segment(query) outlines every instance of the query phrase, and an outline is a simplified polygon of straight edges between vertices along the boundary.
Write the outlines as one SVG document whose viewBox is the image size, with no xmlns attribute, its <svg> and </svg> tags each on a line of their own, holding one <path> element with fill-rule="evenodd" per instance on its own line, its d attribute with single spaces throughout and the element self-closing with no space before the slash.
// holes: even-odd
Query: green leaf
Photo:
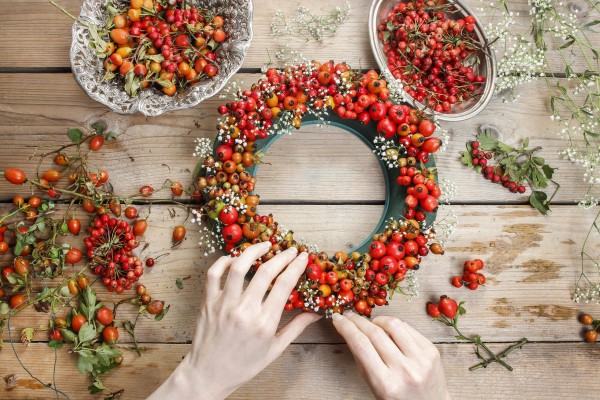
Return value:
<svg viewBox="0 0 600 400">
<path fill-rule="evenodd" d="M 498 142 L 493 136 L 491 132 L 488 130 L 483 130 L 477 134 L 477 140 L 480 144 L 480 149 L 486 151 L 492 151 L 496 149 Z"/>
<path fill-rule="evenodd" d="M 157 62 L 161 62 L 165 60 L 163 55 L 161 54 L 158 54 L 154 55 L 148 55 L 147 54 L 146 59 L 149 60 Z"/>
<path fill-rule="evenodd" d="M 557 169 L 555 168 L 551 168 L 549 165 L 545 164 L 542 167 L 543 172 L 547 179 L 552 179 L 554 171 Z"/>
<path fill-rule="evenodd" d="M 509 153 L 515 151 L 516 151 L 516 149 L 502 142 L 498 141 L 496 144 L 497 149 L 502 152 Z"/>
<path fill-rule="evenodd" d="M 589 22 L 583 25 L 583 27 L 587 28 L 588 27 L 594 26 L 600 24 L 600 20 L 595 20 L 590 22 Z"/>
<path fill-rule="evenodd" d="M 106 126 L 104 124 L 100 122 L 97 122 L 91 125 L 91 127 L 95 130 L 98 135 L 100 135 L 106 130 Z"/>
<path fill-rule="evenodd" d="M 99 346 L 98 346 L 96 350 L 97 354 L 111 359 L 116 358 L 122 355 L 122 352 L 117 348 L 109 345 L 105 343 L 104 343 Z"/>
<path fill-rule="evenodd" d="M 576 42 L 574 41 L 576 40 L 572 39 L 570 40 L 561 46 L 560 45 L 559 49 L 563 49 L 567 48 L 571 46 Z"/>
<path fill-rule="evenodd" d="M 90 394 L 94 394 L 102 392 L 102 390 L 105 388 L 100 388 L 97 386 L 96 385 L 97 381 L 95 381 L 93 385 L 88 386 L 88 390 Z"/>
<path fill-rule="evenodd" d="M 550 209 L 548 205 L 546 203 L 547 197 L 546 193 L 545 193 L 541 191 L 532 191 L 532 193 L 530 196 L 529 201 L 531 205 L 543 214 L 546 215 Z"/>
<path fill-rule="evenodd" d="M 546 188 L 547 186 L 547 180 L 545 176 L 536 168 L 534 168 L 531 172 L 531 176 L 533 183 L 534 188 Z"/>
<path fill-rule="evenodd" d="M 172 81 L 164 79 L 157 79 L 153 82 L 155 82 L 161 86 L 164 87 L 168 88 L 174 85 L 174 84 Z"/>
<path fill-rule="evenodd" d="M 111 141 L 116 139 L 117 137 L 117 133 L 113 132 L 115 131 L 111 131 L 107 133 L 105 137 L 106 141 Z"/>
<path fill-rule="evenodd" d="M 587 135 L 594 137 L 600 137 L 600 132 L 595 132 L 587 130 L 586 131 L 585 129 L 584 134 Z"/>
<path fill-rule="evenodd" d="M 61 331 L 61 332 L 65 341 L 68 343 L 75 343 L 77 339 L 77 335 L 72 331 L 68 329 L 64 328 L 59 330 Z"/>
<path fill-rule="evenodd" d="M 387 31 L 386 30 L 383 34 L 383 41 L 384 43 L 388 40 L 391 35 L 391 32 Z"/>
<path fill-rule="evenodd" d="M 529 145 L 529 137 L 526 137 L 523 141 L 522 148 L 524 149 L 528 147 Z"/>
<path fill-rule="evenodd" d="M 184 287 L 184 285 L 182 279 L 178 278 L 176 280 L 176 285 L 179 289 L 183 289 Z"/>
<path fill-rule="evenodd" d="M 170 308 L 170 304 L 169 306 L 166 306 L 160 313 L 155 316 L 155 320 L 158 321 L 162 320 L 166 315 L 168 312 Z"/>
<path fill-rule="evenodd" d="M 81 141 L 83 137 L 83 131 L 80 131 L 82 130 L 76 128 L 72 128 L 67 131 L 67 134 L 69 138 L 72 142 L 77 143 Z"/>
<path fill-rule="evenodd" d="M 91 373 L 93 370 L 93 365 L 91 361 L 91 358 L 84 356 L 81 354 L 79 354 L 78 359 L 78 369 L 80 373 Z"/>
<path fill-rule="evenodd" d="M 130 71 L 128 71 L 125 77 L 125 90 L 128 95 L 132 97 L 134 97 L 141 86 L 141 82 L 139 78 L 135 75 L 133 67 Z"/>
<path fill-rule="evenodd" d="M 34 328 L 30 328 L 30 327 L 28 328 L 24 328 L 22 331 L 22 336 L 24 336 L 30 343 L 33 339 L 35 331 Z"/>
<path fill-rule="evenodd" d="M 85 342 L 89 342 L 97 338 L 97 334 L 96 330 L 94 326 L 88 322 L 87 322 L 82 325 L 78 334 L 78 336 L 79 342 L 83 343 Z"/>
<path fill-rule="evenodd" d="M 0 302 L 0 315 L 2 315 L 7 314 L 10 310 L 10 309 L 9 305 L 5 302 Z"/>
<path fill-rule="evenodd" d="M 541 157 L 533 157 L 533 160 L 536 165 L 541 166 L 545 164 L 545 159 Z"/>
<path fill-rule="evenodd" d="M 470 168 L 472 168 L 473 167 L 471 154 L 467 152 L 461 152 L 461 156 L 460 159 L 462 163 Z"/>
</svg>

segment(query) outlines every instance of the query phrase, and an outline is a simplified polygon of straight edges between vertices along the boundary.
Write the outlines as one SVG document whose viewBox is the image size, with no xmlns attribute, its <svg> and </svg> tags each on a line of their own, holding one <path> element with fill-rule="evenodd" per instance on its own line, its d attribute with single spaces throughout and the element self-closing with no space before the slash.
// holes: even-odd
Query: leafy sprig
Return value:
<svg viewBox="0 0 600 400">
<path fill-rule="evenodd" d="M 480 150 L 492 153 L 497 164 L 494 168 L 496 173 L 501 176 L 507 175 L 513 181 L 520 185 L 526 182 L 531 189 L 529 200 L 530 204 L 544 215 L 550 210 L 550 202 L 561 186 L 552 179 L 556 169 L 547 164 L 545 158 L 534 155 L 543 147 L 529 148 L 529 138 L 525 138 L 520 146 L 514 147 L 498 140 L 490 130 L 483 129 L 476 135 Z M 470 142 L 466 144 L 466 151 L 461 152 L 461 162 L 471 168 L 474 167 L 471 156 L 472 147 Z M 542 190 L 548 187 L 550 183 L 554 184 L 555 190 L 550 197 Z M 480 173 L 484 167 L 475 165 L 476 172 Z"/>
</svg>

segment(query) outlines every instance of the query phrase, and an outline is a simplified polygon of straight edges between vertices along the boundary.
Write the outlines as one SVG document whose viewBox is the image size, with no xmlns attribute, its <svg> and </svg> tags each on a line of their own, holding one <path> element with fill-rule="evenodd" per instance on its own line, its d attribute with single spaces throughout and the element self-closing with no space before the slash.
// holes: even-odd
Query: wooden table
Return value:
<svg viewBox="0 0 600 400">
<path fill-rule="evenodd" d="M 600 387 L 596 371 L 600 347 L 582 343 L 577 315 L 581 311 L 600 314 L 599 306 L 576 305 L 569 299 L 579 272 L 578 252 L 595 210 L 584 211 L 574 205 L 585 191 L 579 171 L 556 154 L 563 144 L 551 119 L 545 85 L 541 79 L 524 86 L 519 103 L 504 103 L 495 97 L 483 113 L 465 122 L 442 124 L 452 134 L 447 152 L 436 155 L 440 176 L 454 182 L 459 190 L 451 205 L 443 208 L 441 216 L 453 210 L 459 218 L 459 228 L 448 243 L 445 257 L 429 256 L 418 273 L 422 295 L 411 303 L 398 298 L 375 314 L 394 315 L 409 322 L 439 346 L 450 390 L 455 399 L 495 399 L 598 398 Z M 56 147 L 65 141 L 67 128 L 89 125 L 99 118 L 120 134 L 117 140 L 105 146 L 94 159 L 108 171 L 117 192 L 130 192 L 145 184 L 160 186 L 166 178 L 188 182 L 197 159 L 192 156 L 195 137 L 215 137 L 217 96 L 195 108 L 154 118 L 116 115 L 87 97 L 71 76 L 68 54 L 71 22 L 44 0 L 21 2 L 0 0 L 0 142 L 0 169 L 18 165 L 32 171 L 33 164 L 27 158 L 37 146 Z M 383 208 L 382 174 L 373 155 L 359 140 L 342 130 L 306 128 L 275 143 L 260 170 L 257 191 L 263 197 L 263 210 L 273 212 L 283 224 L 329 251 L 359 242 L 371 231 Z M 170 253 L 142 277 L 152 293 L 172 305 L 169 315 L 160 323 L 145 321 L 139 324 L 138 338 L 148 350 L 141 358 L 128 353 L 122 367 L 105 378 L 111 388 L 125 388 L 125 399 L 139 399 L 151 393 L 171 372 L 190 347 L 195 318 L 201 302 L 206 271 L 218 254 L 203 257 L 197 245 L 199 238 L 196 227 L 188 222 L 188 239 L 177 249 L 169 252 L 171 228 L 186 218 L 182 210 L 172 219 L 167 206 L 153 206 L 149 222 L 147 255 Z M 231 398 L 359 399 L 372 396 L 360 379 L 347 347 L 326 319 L 310 327 L 278 360 Z M 494 126 L 508 142 L 530 137 L 532 145 L 542 145 L 548 163 L 559 168 L 555 177 L 562 185 L 551 214 L 543 216 L 527 205 L 526 195 L 514 195 L 462 167 L 457 156 L 482 122 Z M 468 314 L 461 321 L 463 333 L 478 333 L 498 350 L 510 342 L 526 337 L 532 342 L 509 357 L 514 373 L 496 365 L 472 373 L 467 369 L 477 361 L 471 345 L 456 343 L 452 330 L 434 322 L 425 314 L 425 302 L 446 293 L 467 301 Z M 368 0 L 352 0 L 352 16 L 335 37 L 304 52 L 313 59 L 347 61 L 357 68 L 375 67 L 368 43 L 367 22 Z M 234 78 L 248 85 L 259 77 L 259 70 L 276 48 L 270 33 L 270 20 L 278 7 L 291 14 L 296 3 L 255 1 L 254 39 L 244 66 Z M 8 383 L 14 373 L 17 382 L 0 384 L 0 399 L 49 398 L 53 393 L 30 378 L 18 364 L 8 344 L 0 354 L 0 376 Z M 45 382 L 52 382 L 53 351 L 45 344 L 46 334 L 40 334 L 30 346 L 14 345 L 27 368 Z M 87 398 L 88 378 L 77 373 L 75 356 L 58 351 L 57 386 L 74 398 Z M 450 276 L 460 273 L 464 259 L 476 257 L 486 259 L 488 284 L 478 291 L 457 290 L 449 285 Z M 11 335 L 18 338 L 23 327 L 42 325 L 47 317 L 29 310 L 13 322 Z M 0 210 L 7 211 L 15 188 L 0 180 Z M 517 29 L 526 32 L 529 28 L 526 0 L 517 0 L 514 9 L 522 12 Z M 338 2 L 307 0 L 302 3 L 318 11 L 337 6 Z M 73 14 L 79 14 L 80 0 L 61 1 Z M 175 279 L 190 276 L 183 289 L 176 288 Z M 110 294 L 100 293 L 107 303 L 118 299 Z"/>
</svg>

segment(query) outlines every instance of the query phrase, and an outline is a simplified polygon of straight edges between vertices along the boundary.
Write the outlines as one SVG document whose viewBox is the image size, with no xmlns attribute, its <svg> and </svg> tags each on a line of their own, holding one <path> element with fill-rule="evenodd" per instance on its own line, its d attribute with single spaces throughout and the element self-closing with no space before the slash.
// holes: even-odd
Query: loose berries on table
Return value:
<svg viewBox="0 0 600 400">
<path fill-rule="evenodd" d="M 478 272 L 485 267 L 483 260 L 479 259 L 465 261 L 463 265 L 463 276 L 452 276 L 451 281 L 452 285 L 458 288 L 465 286 L 472 290 L 476 290 L 480 285 L 484 285 L 486 281 L 485 274 Z"/>
</svg>

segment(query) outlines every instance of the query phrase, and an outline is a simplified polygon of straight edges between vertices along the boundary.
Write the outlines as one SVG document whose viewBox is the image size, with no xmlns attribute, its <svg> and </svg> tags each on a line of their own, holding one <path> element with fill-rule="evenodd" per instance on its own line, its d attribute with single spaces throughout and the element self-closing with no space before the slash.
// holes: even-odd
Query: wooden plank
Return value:
<svg viewBox="0 0 600 400">
<path fill-rule="evenodd" d="M 596 371 L 588 366 L 600 355 L 600 347 L 581 343 L 531 343 L 511 354 L 508 360 L 515 370 L 511 373 L 494 364 L 487 369 L 474 372 L 466 371 L 477 361 L 470 345 L 438 345 L 441 355 L 449 390 L 453 398 L 464 399 L 507 399 L 525 398 L 532 399 L 563 398 L 596 399 L 600 384 L 596 378 Z M 282 356 L 255 378 L 232 395 L 232 399 L 262 399 L 323 398 L 356 399 L 372 398 L 371 394 L 359 375 L 354 360 L 346 345 L 291 345 Z M 124 389 L 124 399 L 141 399 L 146 397 L 162 383 L 189 350 L 190 345 L 150 345 L 142 358 L 132 354 L 126 356 L 122 366 L 110 373 L 104 380 L 105 384 L 113 390 Z M 10 348 L 4 350 L 0 367 L 0 376 L 6 379 L 14 375 L 14 385 L 10 390 L 5 382 L 1 387 L 0 392 L 3 399 L 49 399 L 54 393 L 29 377 L 18 365 Z M 76 372 L 75 357 L 64 350 L 58 352 L 58 365 L 55 379 L 57 387 L 73 398 L 90 398 L 86 389 L 89 384 L 88 378 Z M 51 366 L 54 359 L 53 350 L 42 344 L 33 344 L 28 347 L 16 346 L 23 363 L 44 383 L 51 383 L 53 379 Z M 330 371 L 335 379 L 327 385 L 314 384 L 323 380 L 324 371 Z M 494 346 L 499 350 L 503 346 Z"/>
<path fill-rule="evenodd" d="M 410 303 L 398 295 L 388 307 L 379 308 L 375 314 L 392 315 L 408 321 L 432 340 L 439 342 L 453 341 L 453 331 L 431 321 L 425 313 L 425 303 L 443 294 L 467 301 L 468 314 L 461 323 L 464 332 L 481 335 L 489 341 L 509 341 L 526 337 L 532 340 L 575 341 L 579 339 L 581 326 L 575 317 L 582 310 L 597 315 L 600 311 L 599 305 L 576 305 L 570 299 L 574 281 L 579 275 L 578 254 L 588 226 L 594 214 L 594 210 L 583 211 L 573 206 L 558 206 L 547 218 L 524 206 L 451 206 L 459 221 L 459 228 L 446 246 L 446 256 L 428 256 L 417 273 L 420 285 L 420 296 Z M 166 207 L 154 206 L 149 219 L 149 228 L 145 239 L 150 245 L 141 255 L 154 257 L 166 253 L 151 270 L 147 269 L 142 279 L 153 297 L 164 300 L 173 307 L 163 322 L 141 321 L 136 332 L 140 341 L 180 343 L 191 340 L 196 315 L 203 300 L 206 270 L 221 253 L 205 257 L 198 247 L 199 235 L 195 227 L 188 223 L 188 239 L 175 250 L 170 250 L 171 229 L 185 218 L 182 212 L 172 221 Z M 368 236 L 381 211 L 381 206 L 307 206 L 265 206 L 264 212 L 272 212 L 283 225 L 294 230 L 296 234 L 330 252 L 344 247 L 347 242 L 356 243 Z M 465 288 L 457 289 L 450 285 L 450 277 L 461 273 L 463 261 L 481 257 L 486 263 L 487 285 L 473 292 Z M 341 339 L 332 330 L 330 321 L 322 320 L 307 331 L 298 341 L 306 343 L 339 343 Z M 18 338 L 23 327 L 44 325 L 47 317 L 27 310 L 12 322 L 12 336 Z M 110 303 L 124 298 L 101 291 L 99 298 Z M 182 291 L 175 286 L 175 279 L 188 277 Z M 135 310 L 123 308 L 123 318 L 133 318 Z M 10 259 L 5 255 L 0 261 L 8 263 Z M 46 340 L 45 335 L 41 334 L 35 340 Z M 288 321 L 292 314 L 285 314 L 284 322 Z M 72 243 L 81 246 L 80 238 Z M 597 244 L 589 251 L 600 250 Z"/>
<path fill-rule="evenodd" d="M 0 68 L 34 68 L 47 67 L 64 68 L 69 67 L 69 51 L 71 39 L 71 19 L 64 15 L 45 0 L 32 0 L 25 4 L 8 0 L 0 0 L 0 6 L 4 11 L 0 16 L 0 48 L 4 49 L 7 56 L 0 59 Z M 326 38 L 322 44 L 312 42 L 306 49 L 302 40 L 286 38 L 276 39 L 271 34 L 271 23 L 276 10 L 282 10 L 288 18 L 294 15 L 298 4 L 291 2 L 255 2 L 254 7 L 253 26 L 254 38 L 243 66 L 245 68 L 259 68 L 270 60 L 275 61 L 275 54 L 278 48 L 278 43 L 287 43 L 296 49 L 303 49 L 303 54 L 307 57 L 320 60 L 352 61 L 353 67 L 374 68 L 376 64 L 370 49 L 368 33 L 368 14 L 371 0 L 352 0 L 352 11 L 347 22 L 341 26 L 335 37 Z M 531 29 L 531 20 L 527 0 L 513 0 L 508 4 L 515 13 L 515 25 L 511 27 L 511 32 L 523 34 L 527 37 Z M 564 64 L 557 49 L 559 47 L 548 39 L 548 65 L 550 71 L 564 72 Z M 321 15 L 344 3 L 325 3 L 314 0 L 306 1 L 302 4 Z M 64 0 L 60 2 L 71 14 L 78 15 L 81 7 L 81 0 Z M 480 14 L 481 3 L 477 0 L 466 1 L 486 25 L 491 18 Z M 572 68 L 581 72 L 587 68 L 584 60 L 573 60 Z M 593 18 L 591 10 L 584 10 L 579 17 L 583 24 Z M 30 26 L 44 26 L 44 40 L 40 40 L 39 32 Z M 591 42 L 598 38 L 598 33 L 589 32 Z"/>
<path fill-rule="evenodd" d="M 27 160 L 37 146 L 47 151 L 66 142 L 66 129 L 77 126 L 88 126 L 96 120 L 104 121 L 111 130 L 122 133 L 117 141 L 107 145 L 91 159 L 106 168 L 117 192 L 132 192 L 142 185 L 151 184 L 158 187 L 168 178 L 188 183 L 197 158 L 192 156 L 195 137 L 214 138 L 218 104 L 224 101 L 217 96 L 196 108 L 152 118 L 139 115 L 124 116 L 113 113 L 87 97 L 69 74 L 0 74 L 0 164 L 0 168 L 18 165 L 34 171 L 34 163 Z M 314 125 L 302 127 L 300 133 L 284 137 L 274 144 L 263 161 L 270 163 L 260 167 L 257 189 L 264 201 L 329 201 L 333 200 L 360 201 L 384 199 L 382 172 L 370 150 L 358 139 L 340 129 L 329 127 L 323 130 Z M 515 195 L 498 185 L 487 182 L 461 165 L 457 158 L 466 141 L 472 140 L 479 125 L 484 124 L 497 128 L 503 140 L 511 144 L 530 136 L 532 146 L 541 145 L 545 148 L 540 154 L 553 166 L 558 168 L 555 178 L 564 186 L 555 199 L 561 202 L 574 202 L 583 197 L 588 187 L 581 179 L 581 171 L 556 153 L 566 144 L 558 135 L 559 125 L 550 120 L 548 105 L 540 93 L 545 93 L 544 81 L 537 81 L 526 86 L 519 103 L 505 103 L 495 98 L 482 113 L 468 121 L 441 124 L 452 136 L 446 152 L 436 155 L 440 176 L 456 183 L 459 192 L 453 200 L 460 203 L 479 202 L 503 203 L 508 202 L 527 202 L 527 195 Z M 9 200 L 15 187 L 0 179 L 0 200 Z M 259 74 L 239 74 L 238 80 L 249 83 L 258 79 Z"/>
</svg>

